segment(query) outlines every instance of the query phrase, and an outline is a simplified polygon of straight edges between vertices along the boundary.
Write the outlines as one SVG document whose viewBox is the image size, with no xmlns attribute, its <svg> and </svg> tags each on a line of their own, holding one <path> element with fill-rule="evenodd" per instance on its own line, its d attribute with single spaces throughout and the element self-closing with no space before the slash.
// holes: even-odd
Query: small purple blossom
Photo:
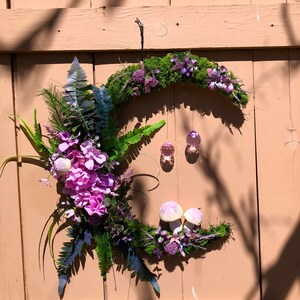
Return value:
<svg viewBox="0 0 300 300">
<path fill-rule="evenodd" d="M 151 77 L 147 77 L 144 82 L 144 89 L 145 93 L 149 93 L 151 92 L 151 88 L 152 88 L 158 85 L 159 82 L 158 81 L 153 74 Z"/>
<path fill-rule="evenodd" d="M 138 85 L 133 87 L 133 91 L 132 96 L 138 96 L 142 94 L 142 92 L 145 94 L 150 93 L 152 88 L 158 85 L 159 82 L 154 75 L 159 73 L 159 70 L 153 70 L 147 73 L 144 67 L 144 64 L 141 62 L 140 64 L 141 68 L 133 72 L 131 79 L 134 83 Z"/>
<path fill-rule="evenodd" d="M 153 250 L 153 254 L 157 256 L 159 258 L 162 256 L 163 252 L 158 248 L 154 248 Z"/>
<path fill-rule="evenodd" d="M 81 151 L 84 156 L 86 160 L 85 163 L 85 167 L 90 170 L 95 170 L 101 167 L 108 159 L 108 157 L 106 153 L 101 153 L 101 151 L 95 148 L 91 140 L 88 140 L 83 142 L 80 146 Z"/>
<path fill-rule="evenodd" d="M 198 64 L 197 60 L 194 60 L 190 59 L 189 54 L 188 52 L 182 61 L 176 54 L 172 57 L 170 61 L 174 64 L 171 70 L 178 71 L 183 75 L 188 78 L 190 78 L 193 72 L 198 68 Z"/>
<path fill-rule="evenodd" d="M 162 243 L 164 240 L 164 238 L 163 237 L 159 237 L 158 239 L 158 243 Z"/>
<path fill-rule="evenodd" d="M 73 139 L 70 134 L 71 133 L 65 132 L 60 132 L 59 135 L 59 137 L 62 142 L 63 143 L 60 143 L 58 147 L 61 153 L 65 151 L 70 147 L 78 143 L 79 140 L 76 138 Z"/>
<path fill-rule="evenodd" d="M 234 90 L 234 85 L 237 81 L 238 80 L 232 78 L 231 74 L 225 66 L 216 67 L 218 68 L 211 69 L 213 68 L 208 68 L 207 70 L 207 74 L 209 78 L 208 81 L 208 87 L 210 90 L 214 90 L 216 88 L 223 90 L 227 93 L 233 92 Z"/>
</svg>

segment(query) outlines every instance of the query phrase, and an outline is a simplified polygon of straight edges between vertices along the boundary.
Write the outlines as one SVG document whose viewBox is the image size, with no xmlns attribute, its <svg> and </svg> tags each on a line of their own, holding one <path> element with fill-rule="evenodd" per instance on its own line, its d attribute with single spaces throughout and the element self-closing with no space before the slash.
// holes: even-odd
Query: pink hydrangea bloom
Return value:
<svg viewBox="0 0 300 300">
<path fill-rule="evenodd" d="M 94 198 L 92 198 L 88 205 L 87 204 L 84 208 L 87 212 L 90 215 L 97 214 L 98 216 L 102 216 L 107 213 L 107 211 L 106 206 L 105 206 L 103 201 L 101 202 Z"/>
</svg>

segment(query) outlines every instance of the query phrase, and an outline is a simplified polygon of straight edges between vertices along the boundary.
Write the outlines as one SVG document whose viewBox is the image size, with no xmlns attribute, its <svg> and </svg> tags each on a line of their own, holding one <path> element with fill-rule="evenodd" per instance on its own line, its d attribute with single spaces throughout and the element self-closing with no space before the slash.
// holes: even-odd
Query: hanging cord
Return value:
<svg viewBox="0 0 300 300">
<path fill-rule="evenodd" d="M 137 18 L 136 17 L 135 23 L 137 23 L 139 27 L 140 31 L 141 45 L 141 50 L 142 60 L 144 60 L 144 26 L 142 22 Z"/>
</svg>

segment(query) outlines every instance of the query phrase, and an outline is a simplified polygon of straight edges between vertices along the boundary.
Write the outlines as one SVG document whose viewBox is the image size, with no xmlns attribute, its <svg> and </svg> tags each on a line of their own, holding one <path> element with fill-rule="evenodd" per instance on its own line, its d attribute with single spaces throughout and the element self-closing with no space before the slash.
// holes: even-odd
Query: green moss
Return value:
<svg viewBox="0 0 300 300">
<path fill-rule="evenodd" d="M 182 83 L 189 81 L 202 88 L 208 88 L 208 81 L 207 68 L 217 68 L 219 65 L 211 61 L 204 57 L 199 57 L 193 54 L 189 54 L 190 59 L 197 61 L 198 65 L 192 74 L 191 78 L 189 79 L 176 70 L 172 70 L 173 64 L 171 60 L 175 54 L 170 53 L 162 57 L 152 57 L 148 58 L 143 61 L 145 73 L 145 76 L 151 77 L 154 75 L 159 82 L 155 88 L 165 88 L 173 84 Z M 138 88 L 140 94 L 144 94 L 143 85 L 133 82 L 132 75 L 136 70 L 141 69 L 141 64 L 134 64 L 136 65 L 129 66 L 111 76 L 108 80 L 106 87 L 113 100 L 113 104 L 117 107 L 123 103 L 129 100 L 134 92 L 134 88 Z M 227 93 L 222 90 L 216 90 L 237 105 L 242 106 L 246 105 L 248 101 L 248 97 L 245 91 L 243 91 L 240 84 L 236 82 L 235 87 L 234 95 L 231 93 Z M 181 52 L 177 54 L 179 60 L 183 60 L 187 54 L 186 52 Z M 231 72 L 231 78 L 236 79 L 235 75 Z M 156 73 L 157 69 L 160 72 Z"/>
</svg>

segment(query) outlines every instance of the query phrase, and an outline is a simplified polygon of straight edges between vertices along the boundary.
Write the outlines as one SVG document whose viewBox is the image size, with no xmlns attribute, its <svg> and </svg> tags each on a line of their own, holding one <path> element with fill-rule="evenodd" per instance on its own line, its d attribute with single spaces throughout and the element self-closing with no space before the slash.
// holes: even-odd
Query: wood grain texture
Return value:
<svg viewBox="0 0 300 300">
<path fill-rule="evenodd" d="M 270 4 L 260 5 L 255 5 L 211 6 L 188 6 L 183 9 L 175 6 L 167 7 L 135 7 L 129 8 L 118 7 L 91 9 L 28 9 L 0 10 L 0 25 L 2 32 L 0 39 L 0 51 L 22 52 L 27 51 L 91 51 L 114 50 L 140 50 L 140 31 L 135 21 L 138 17 L 145 26 L 145 49 L 178 49 L 233 48 L 280 47 L 295 47 L 300 45 L 300 33 L 295 29 L 300 27 L 300 4 Z M 14 34 L 10 34 L 13 27 Z"/>
<path fill-rule="evenodd" d="M 274 299 L 282 299 L 293 300 L 300 298 L 298 282 L 299 276 L 299 234 L 300 230 L 299 219 L 299 200 L 300 194 L 299 183 L 300 166 L 299 143 L 299 135 L 298 130 L 299 126 L 299 82 L 300 78 L 299 67 L 299 51 L 294 51 L 290 54 L 288 50 L 280 50 L 276 51 L 254 51 L 254 60 L 255 97 L 256 119 L 257 145 L 258 191 L 260 209 L 261 240 L 263 299 L 269 300 Z"/>
<path fill-rule="evenodd" d="M 0 244 L 0 299 L 5 300 L 24 299 L 23 263 L 21 230 L 18 191 L 18 177 L 16 163 L 12 162 L 6 166 L 5 171 L 0 178 Z M 13 121 L 8 118 L 14 114 L 14 105 L 13 103 L 10 55 L 0 54 L 0 88 L 1 92 L 0 99 L 0 164 L 9 157 L 16 155 L 15 126 Z"/>
</svg>

